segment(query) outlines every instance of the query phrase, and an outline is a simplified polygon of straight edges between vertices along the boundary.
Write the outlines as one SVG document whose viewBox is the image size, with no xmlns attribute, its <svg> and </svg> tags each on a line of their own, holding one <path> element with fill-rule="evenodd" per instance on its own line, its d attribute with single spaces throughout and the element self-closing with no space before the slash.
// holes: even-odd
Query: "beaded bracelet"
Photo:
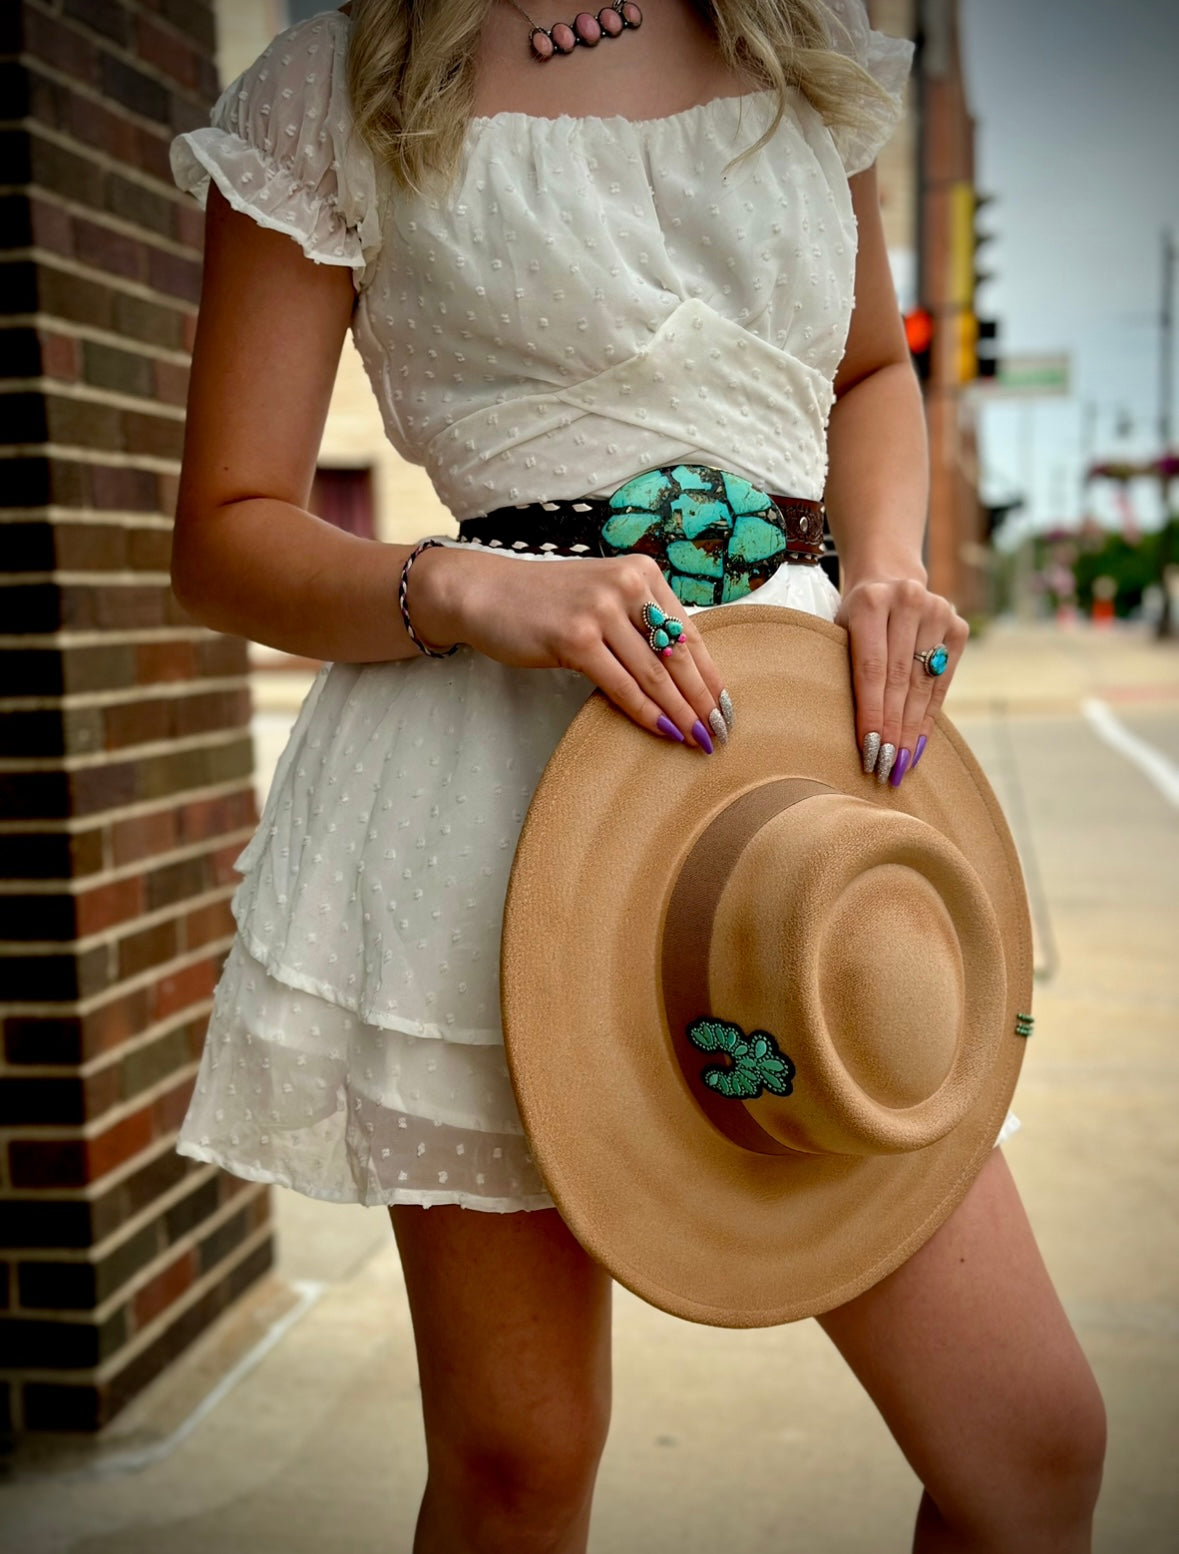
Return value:
<svg viewBox="0 0 1179 1554">
<path fill-rule="evenodd" d="M 449 656 L 457 651 L 459 643 L 455 643 L 445 650 L 438 650 L 430 647 L 419 637 L 413 626 L 409 615 L 407 603 L 407 593 L 409 572 L 416 559 L 427 549 L 442 545 L 443 541 L 437 538 L 427 538 L 420 542 L 407 557 L 401 569 L 398 591 L 398 600 L 402 618 L 406 632 L 419 651 L 428 656 L 439 658 Z"/>
</svg>

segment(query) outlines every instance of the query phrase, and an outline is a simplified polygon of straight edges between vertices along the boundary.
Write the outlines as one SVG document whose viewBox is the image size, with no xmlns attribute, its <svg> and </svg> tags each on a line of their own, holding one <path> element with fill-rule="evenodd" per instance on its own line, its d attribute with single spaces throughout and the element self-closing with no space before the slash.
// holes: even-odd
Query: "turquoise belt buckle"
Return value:
<svg viewBox="0 0 1179 1554">
<path fill-rule="evenodd" d="M 786 559 L 786 538 L 777 509 L 770 496 L 739 476 L 709 466 L 681 465 L 644 472 L 624 483 L 609 500 L 611 515 L 601 528 L 603 554 L 643 553 L 654 556 L 676 597 L 686 605 L 707 607 L 740 599 L 765 582 Z"/>
</svg>

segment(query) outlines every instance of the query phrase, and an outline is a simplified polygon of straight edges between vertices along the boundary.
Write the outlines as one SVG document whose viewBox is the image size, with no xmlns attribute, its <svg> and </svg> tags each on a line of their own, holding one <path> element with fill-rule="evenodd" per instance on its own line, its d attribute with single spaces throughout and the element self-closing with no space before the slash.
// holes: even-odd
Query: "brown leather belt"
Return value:
<svg viewBox="0 0 1179 1554">
<path fill-rule="evenodd" d="M 573 500 L 529 503 L 498 508 L 490 513 L 459 522 L 459 541 L 499 549 L 570 556 L 612 556 L 624 553 L 606 542 L 601 531 L 606 522 L 617 514 L 608 499 L 590 497 Z M 766 518 L 780 529 L 785 539 L 785 559 L 793 564 L 816 565 L 824 557 L 824 504 L 768 492 L 778 515 Z M 653 554 L 664 549 L 658 543 L 649 548 L 641 539 L 628 549 Z"/>
</svg>

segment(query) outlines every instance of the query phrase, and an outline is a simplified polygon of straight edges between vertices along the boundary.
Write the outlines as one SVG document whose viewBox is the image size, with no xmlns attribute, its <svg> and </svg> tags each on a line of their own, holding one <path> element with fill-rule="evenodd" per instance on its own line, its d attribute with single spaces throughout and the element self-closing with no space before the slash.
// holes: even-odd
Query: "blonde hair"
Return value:
<svg viewBox="0 0 1179 1554">
<path fill-rule="evenodd" d="M 476 52 L 491 0 L 352 0 L 348 82 L 357 129 L 378 159 L 388 164 L 399 187 L 420 190 L 431 183 L 450 182 L 457 169 L 474 100 Z M 762 137 L 740 154 L 749 156 L 772 136 L 787 109 L 790 91 L 799 90 L 829 126 L 860 127 L 864 120 L 863 100 L 886 99 L 884 91 L 860 64 L 832 48 L 832 34 L 847 29 L 823 0 L 692 0 L 714 29 L 723 59 L 734 72 L 777 95 L 776 114 Z"/>
</svg>

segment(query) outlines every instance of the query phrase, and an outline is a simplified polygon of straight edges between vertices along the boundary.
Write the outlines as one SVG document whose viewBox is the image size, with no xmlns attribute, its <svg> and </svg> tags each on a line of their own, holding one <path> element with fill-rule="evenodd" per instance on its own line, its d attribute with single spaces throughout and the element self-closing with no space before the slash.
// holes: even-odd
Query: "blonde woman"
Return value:
<svg viewBox="0 0 1179 1554">
<path fill-rule="evenodd" d="M 199 1080 L 179 1146 L 186 1154 L 326 1199 L 389 1205 L 407 1282 L 420 1365 L 429 1470 L 414 1547 L 418 1554 L 581 1552 L 610 1409 L 610 1284 L 562 1224 L 529 1157 L 506 1072 L 498 1012 L 498 936 L 508 869 L 530 794 L 563 729 L 595 686 L 664 747 L 666 761 L 710 760 L 739 717 L 691 615 L 745 595 L 826 616 L 848 627 L 864 782 L 905 781 L 968 637 L 950 602 L 929 591 L 921 553 L 927 493 L 923 414 L 885 257 L 872 161 L 897 118 L 910 47 L 871 31 L 859 0 L 624 0 L 575 15 L 497 0 L 357 0 L 286 30 L 219 100 L 210 127 L 177 138 L 177 181 L 207 203 L 206 261 L 175 536 L 173 586 L 189 612 L 211 627 L 324 661 L 285 750 L 233 904 L 239 930 L 220 979 Z M 820 1318 L 923 1481 L 915 1549 L 1070 1554 L 1086 1550 L 1104 1451 L 1097 1389 L 1045 1271 L 998 1148 L 960 1208 L 912 1259 L 861 1298 Z M 318 520 L 306 507 L 338 355 L 351 328 L 395 447 L 426 468 L 464 535 L 422 548 L 362 540 Z M 722 578 L 672 544 L 561 551 L 592 505 L 652 469 L 773 494 L 771 559 L 743 554 Z M 821 500 L 842 559 L 842 599 L 812 561 Z M 655 641 L 650 606 L 682 625 L 678 640 Z"/>
</svg>

